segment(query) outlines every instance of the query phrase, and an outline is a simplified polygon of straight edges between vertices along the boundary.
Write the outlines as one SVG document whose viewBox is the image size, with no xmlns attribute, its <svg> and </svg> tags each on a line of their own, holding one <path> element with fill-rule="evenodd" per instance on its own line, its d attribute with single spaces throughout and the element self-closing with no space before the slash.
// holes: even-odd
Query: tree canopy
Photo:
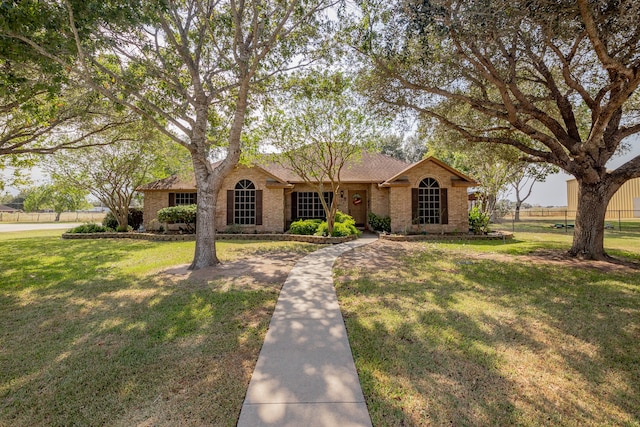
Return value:
<svg viewBox="0 0 640 427">
<path fill-rule="evenodd" d="M 329 235 L 333 232 L 333 228 L 341 182 L 341 173 L 348 161 L 355 160 L 367 147 L 372 148 L 374 139 L 379 135 L 378 123 L 364 111 L 352 89 L 352 82 L 349 77 L 339 72 L 328 72 L 312 71 L 291 77 L 287 83 L 288 89 L 275 106 L 267 106 L 264 134 L 265 140 L 272 144 L 278 151 L 271 159 L 300 176 L 305 182 L 315 188 L 326 215 Z M 328 189 L 334 194 L 331 201 L 325 200 L 324 193 Z"/>
<path fill-rule="evenodd" d="M 31 212 L 47 209 L 53 210 L 56 214 L 55 221 L 59 221 L 61 213 L 67 211 L 75 211 L 91 207 L 86 199 L 89 192 L 74 185 L 68 185 L 67 182 L 57 180 L 50 183 L 35 187 L 25 190 L 26 197 L 24 201 L 24 211 Z"/>
<path fill-rule="evenodd" d="M 0 18 L 0 108 L 0 164 L 19 164 L 25 155 L 51 153 L 61 149 L 71 149 L 90 145 L 88 137 L 120 125 L 129 121 L 125 116 L 120 115 L 118 120 L 109 112 L 110 108 L 96 92 L 83 87 L 81 80 L 71 72 L 70 66 L 77 58 L 74 40 L 63 30 L 66 17 L 64 5 L 60 2 L 27 1 L 3 3 Z M 87 3 L 74 2 L 76 7 L 83 5 L 79 34 L 85 37 L 97 28 L 104 19 L 117 17 L 117 8 L 110 9 L 106 6 L 87 9 Z M 27 40 L 49 54 L 44 54 L 23 41 Z"/>
<path fill-rule="evenodd" d="M 330 34 L 322 15 L 323 11 L 337 2 L 332 0 L 295 0 L 287 2 L 254 0 L 236 2 L 213 0 L 113 2 L 65 0 L 51 4 L 61 36 L 74 54 L 70 56 L 59 53 L 28 30 L 0 28 L 0 33 L 32 52 L 62 67 L 93 91 L 141 116 L 172 140 L 188 149 L 191 155 L 198 192 L 196 248 L 191 268 L 195 269 L 217 264 L 214 221 L 216 199 L 224 178 L 239 161 L 242 145 L 242 135 L 252 99 L 272 76 L 313 59 L 311 53 L 324 43 Z M 38 2 L 13 5 L 16 13 L 37 6 Z M 221 155 L 221 161 L 213 165 L 211 157 L 214 151 Z"/>
<path fill-rule="evenodd" d="M 609 198 L 627 180 L 640 176 L 640 155 L 612 171 L 607 170 L 607 163 L 626 143 L 625 138 L 640 132 L 639 96 L 637 89 L 640 82 L 640 59 L 638 41 L 640 37 L 639 4 L 631 0 L 612 2 L 598 0 L 558 1 L 481 1 L 407 0 L 391 2 L 368 0 L 361 2 L 362 20 L 353 29 L 351 43 L 370 60 L 369 77 L 371 93 L 378 101 L 417 111 L 424 117 L 435 118 L 470 142 L 506 145 L 517 148 L 528 161 L 550 163 L 575 176 L 580 186 L 579 206 L 571 254 L 596 258 L 603 257 L 604 215 Z M 474 113 L 463 119 L 455 115 L 455 107 L 463 105 Z"/>
</svg>

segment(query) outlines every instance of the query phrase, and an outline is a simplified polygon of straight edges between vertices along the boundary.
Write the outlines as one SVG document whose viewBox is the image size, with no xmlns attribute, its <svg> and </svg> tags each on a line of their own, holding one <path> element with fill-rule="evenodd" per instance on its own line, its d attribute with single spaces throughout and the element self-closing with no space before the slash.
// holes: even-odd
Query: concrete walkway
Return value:
<svg viewBox="0 0 640 427">
<path fill-rule="evenodd" d="M 237 427 L 278 426 L 312 427 L 317 426 L 372 426 L 359 382 L 333 283 L 332 272 L 333 263 L 340 254 L 356 247 L 376 241 L 377 236 L 365 236 L 357 240 L 321 249 L 303 258 L 292 269 L 282 289 L 241 410 Z"/>
</svg>

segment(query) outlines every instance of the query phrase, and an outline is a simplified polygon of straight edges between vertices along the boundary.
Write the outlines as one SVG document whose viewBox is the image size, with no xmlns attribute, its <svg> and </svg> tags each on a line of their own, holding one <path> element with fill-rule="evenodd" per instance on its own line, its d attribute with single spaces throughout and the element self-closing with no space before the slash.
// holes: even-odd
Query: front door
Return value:
<svg viewBox="0 0 640 427">
<path fill-rule="evenodd" d="M 355 221 L 357 227 L 364 227 L 367 221 L 367 192 L 364 190 L 349 190 L 348 194 L 349 200 L 349 215 L 353 217 Z"/>
</svg>

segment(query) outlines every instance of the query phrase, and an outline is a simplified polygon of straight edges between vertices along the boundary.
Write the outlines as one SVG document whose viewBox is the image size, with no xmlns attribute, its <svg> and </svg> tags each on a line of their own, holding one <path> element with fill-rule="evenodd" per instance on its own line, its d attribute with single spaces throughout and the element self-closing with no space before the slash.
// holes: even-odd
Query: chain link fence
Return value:
<svg viewBox="0 0 640 427">
<path fill-rule="evenodd" d="M 520 219 L 531 218 L 563 218 L 565 217 L 575 219 L 576 214 L 576 210 L 569 210 L 562 208 L 533 208 L 529 209 L 520 209 Z M 607 211 L 606 218 L 611 220 L 624 219 L 633 219 L 640 220 L 640 210 L 614 210 L 612 209 Z M 515 216 L 515 211 L 511 211 L 508 215 Z"/>
<path fill-rule="evenodd" d="M 508 224 L 513 231 L 533 225 L 554 228 L 562 231 L 569 232 L 573 229 L 576 215 L 576 211 L 559 208 L 537 208 L 533 209 L 524 209 L 519 212 L 519 221 L 517 220 L 515 211 L 508 212 L 498 223 L 505 229 Z M 605 218 L 605 229 L 614 232 L 627 232 L 640 233 L 640 211 L 636 210 L 609 210 Z"/>
</svg>

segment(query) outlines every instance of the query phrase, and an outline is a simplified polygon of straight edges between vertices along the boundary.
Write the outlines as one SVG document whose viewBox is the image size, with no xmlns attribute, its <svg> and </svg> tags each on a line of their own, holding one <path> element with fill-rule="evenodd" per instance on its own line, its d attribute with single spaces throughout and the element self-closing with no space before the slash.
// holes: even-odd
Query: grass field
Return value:
<svg viewBox="0 0 640 427">
<path fill-rule="evenodd" d="M 515 224 L 507 222 L 490 225 L 491 230 L 501 230 L 515 233 L 515 238 L 511 245 L 505 246 L 498 244 L 484 243 L 478 246 L 478 250 L 500 251 L 514 255 L 531 253 L 537 250 L 551 249 L 560 251 L 567 250 L 571 247 L 573 235 L 573 229 L 559 228 L 554 228 L 554 225 L 564 223 L 561 221 L 545 219 L 524 221 Z M 615 228 L 605 230 L 605 250 L 612 256 L 633 261 L 640 261 L 640 220 L 628 220 L 620 222 L 620 230 L 615 222 Z"/>
<path fill-rule="evenodd" d="M 263 277 L 262 282 L 251 282 L 251 286 L 224 278 L 195 281 L 156 273 L 167 267 L 189 262 L 193 254 L 194 242 L 152 242 L 133 240 L 61 240 L 59 230 L 0 234 L 0 426 L 187 425 L 235 425 L 252 371 L 282 283 Z M 240 257 L 273 256 L 299 257 L 318 247 L 312 245 L 285 243 L 220 242 L 218 247 L 221 259 L 230 261 Z"/>
<path fill-rule="evenodd" d="M 640 236 L 632 231 L 607 231 L 605 247 L 620 263 L 582 262 L 565 258 L 572 235 L 536 221 L 519 224 L 513 241 L 432 242 L 414 243 L 377 242 L 341 256 L 335 267 L 336 287 L 368 408 L 375 426 L 467 425 L 578 426 L 640 426 Z M 135 425 L 234 425 L 282 282 L 262 273 L 259 280 L 199 279 L 161 274 L 167 267 L 190 262 L 194 242 L 152 242 L 133 240 L 60 240 L 60 231 L 37 231 L 0 234 L 0 426 Z M 219 254 L 228 267 L 239 259 L 294 260 L 318 247 L 288 242 L 219 242 Z"/>
<path fill-rule="evenodd" d="M 565 258 L 564 253 L 570 245 L 569 233 L 530 224 L 528 232 L 517 232 L 512 242 L 410 243 L 378 242 L 342 256 L 335 268 L 336 287 L 368 408 L 375 426 L 507 426 L 640 426 L 640 270 L 629 263 L 640 263 L 640 238 L 622 233 L 608 233 L 605 246 L 611 254 L 622 259 L 620 263 L 582 262 Z"/>
</svg>

